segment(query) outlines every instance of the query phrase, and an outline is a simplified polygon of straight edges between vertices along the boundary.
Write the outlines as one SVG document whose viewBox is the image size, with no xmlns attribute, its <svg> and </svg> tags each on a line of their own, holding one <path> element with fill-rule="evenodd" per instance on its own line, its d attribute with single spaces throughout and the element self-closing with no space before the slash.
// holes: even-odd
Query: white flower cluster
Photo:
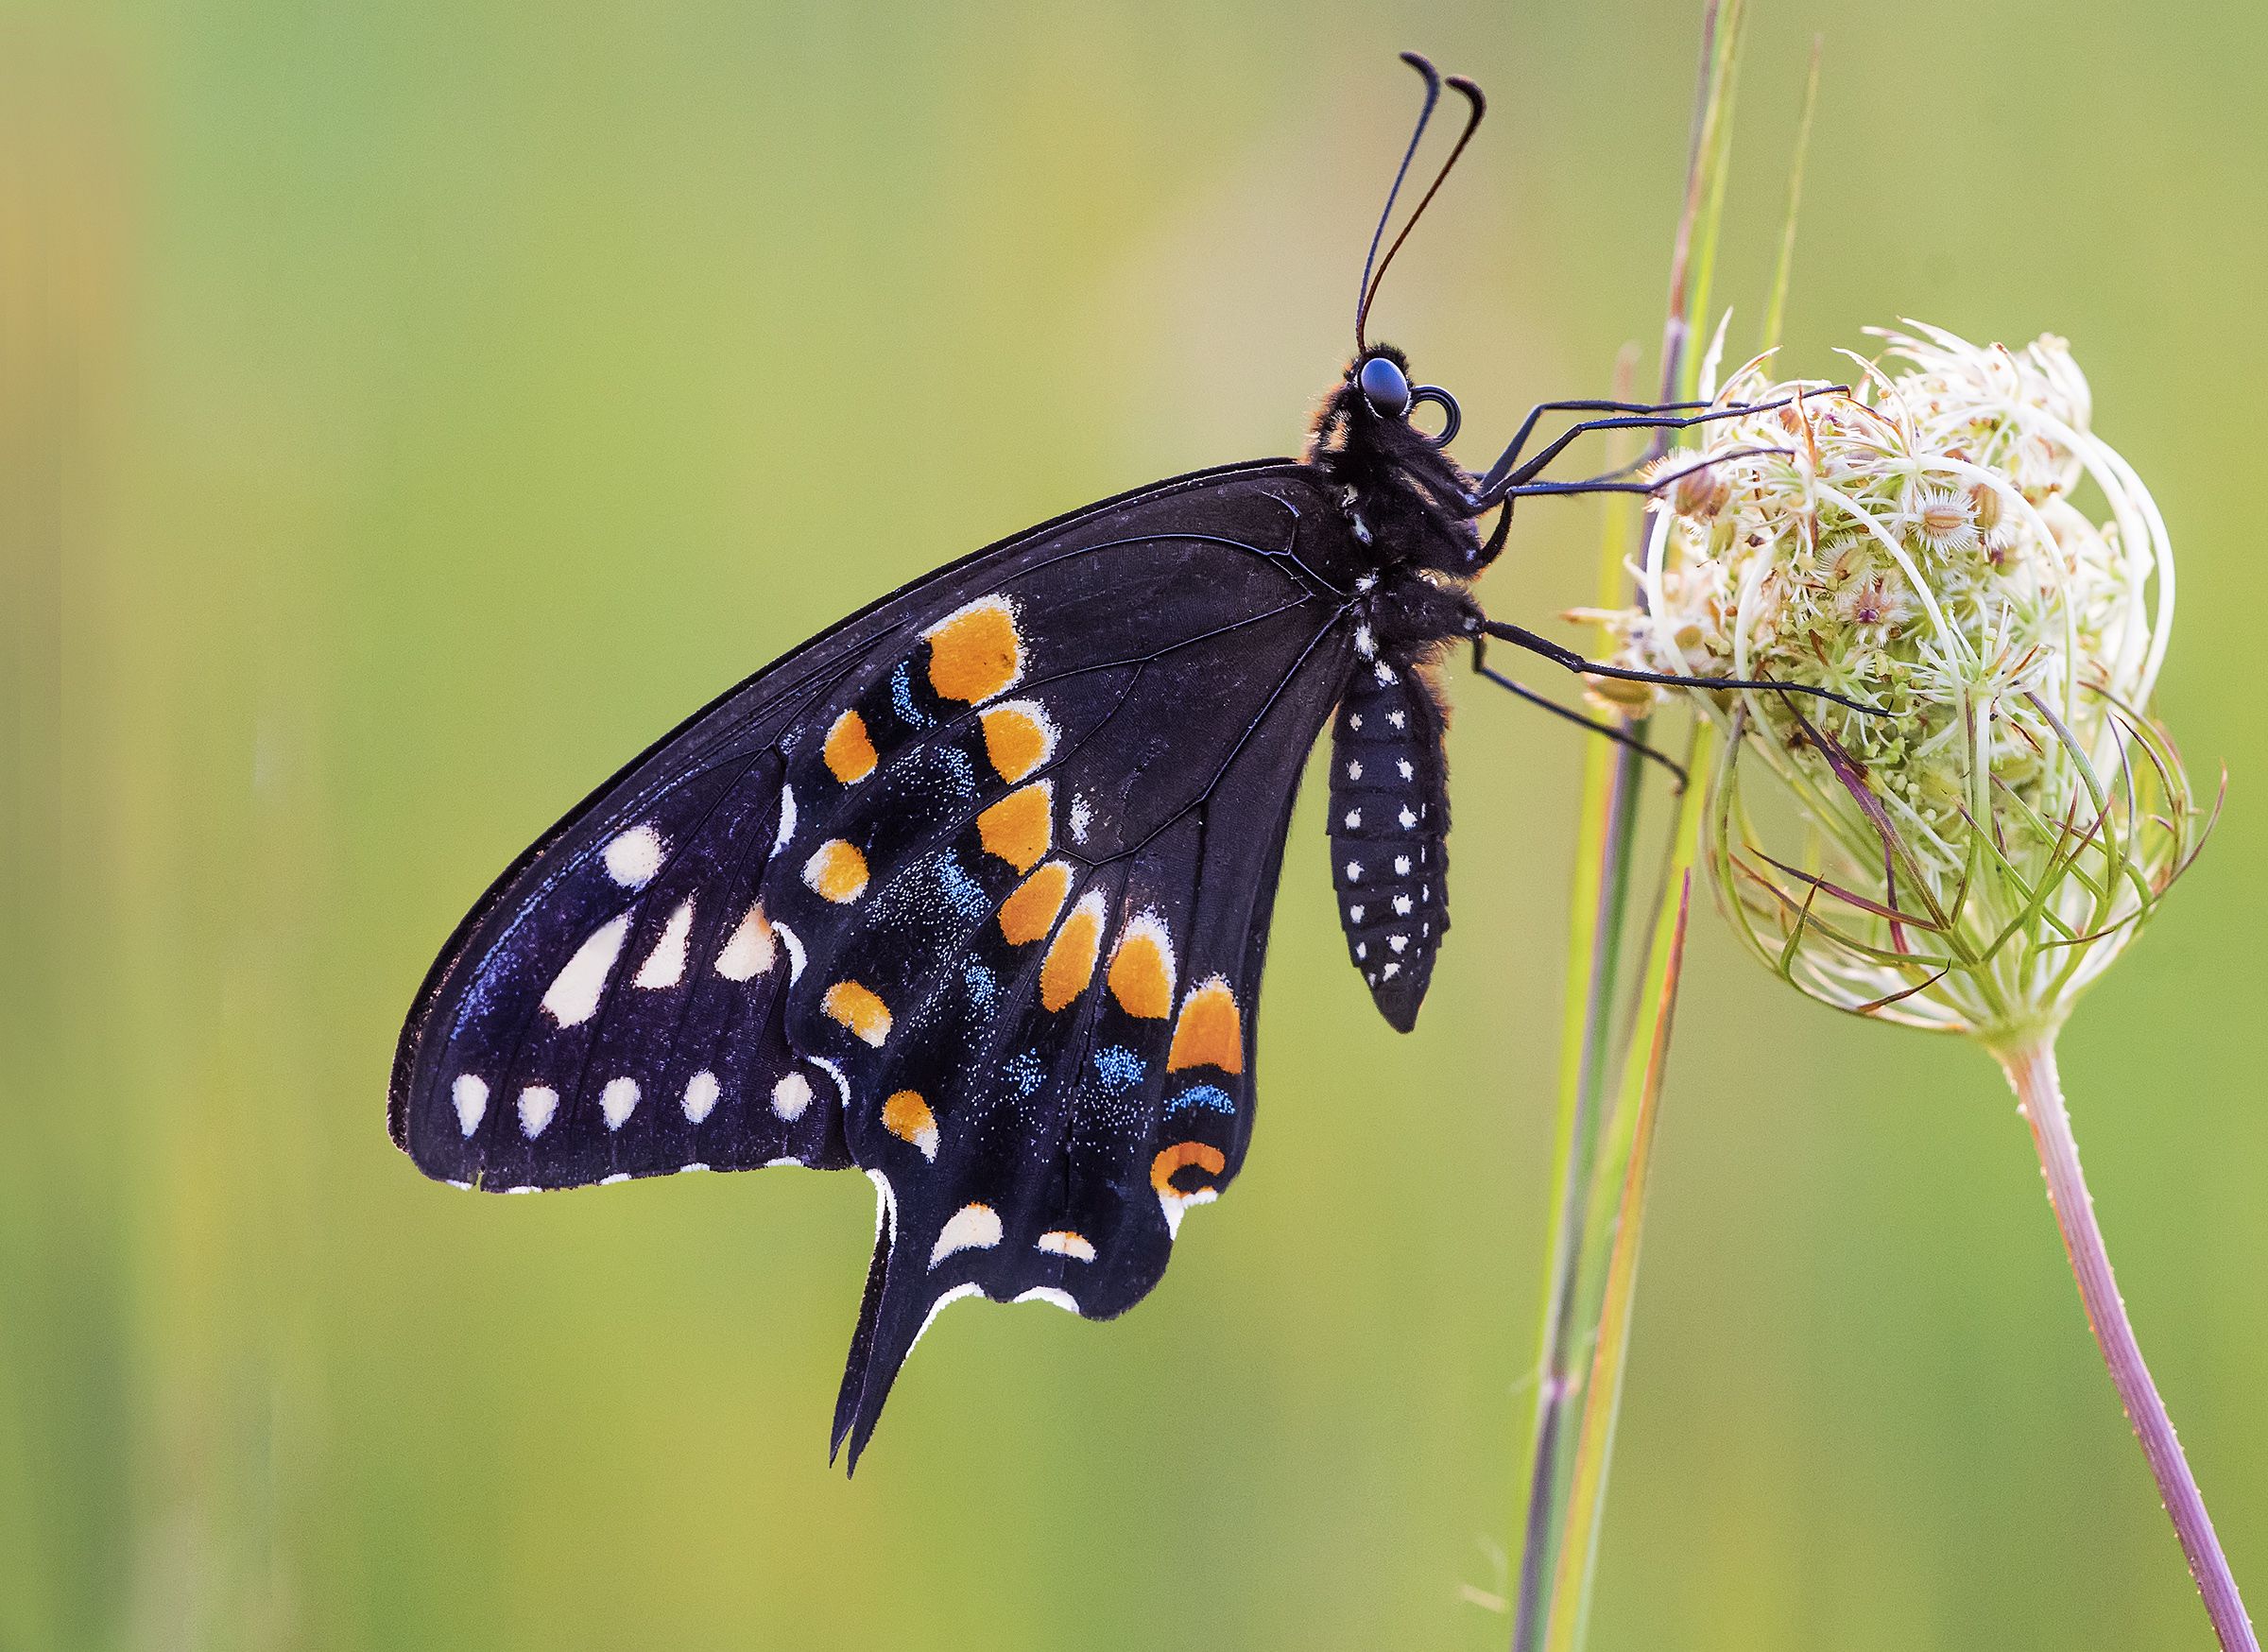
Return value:
<svg viewBox="0 0 2268 1652">
<path fill-rule="evenodd" d="M 1993 1035 L 2060 1019 L 2071 993 L 2110 960 L 2195 847 L 2195 822 L 2175 755 L 2146 712 L 2168 639 L 2174 575 L 2166 527 L 2140 479 L 2090 428 L 2089 389 L 2062 339 L 1980 348 L 1934 328 L 1882 336 L 1896 376 L 1865 359 L 1850 390 L 1813 381 L 1770 382 L 1753 362 L 1724 386 L 1715 405 L 1750 409 L 1695 427 L 1700 442 L 1656 462 L 1657 509 L 1634 608 L 1605 614 L 1622 664 L 1678 675 L 1758 679 L 1832 690 L 1870 711 L 1764 689 L 1693 695 L 1732 736 L 1713 782 L 1711 853 L 1721 895 L 1758 952 L 1817 997 L 1890 1019 Z M 1810 841 L 1793 854 L 1766 854 L 1740 791 L 1744 774 L 1761 766 L 1795 803 Z"/>
</svg>

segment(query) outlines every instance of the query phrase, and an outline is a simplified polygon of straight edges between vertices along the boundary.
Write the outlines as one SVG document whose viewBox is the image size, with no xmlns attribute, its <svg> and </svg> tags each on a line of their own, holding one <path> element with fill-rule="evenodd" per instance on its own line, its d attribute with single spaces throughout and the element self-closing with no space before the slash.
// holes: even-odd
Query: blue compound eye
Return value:
<svg viewBox="0 0 2268 1652">
<path fill-rule="evenodd" d="M 1392 360 L 1384 356 L 1372 356 L 1362 365 L 1358 380 L 1363 394 L 1373 411 L 1383 418 L 1399 419 L 1406 415 L 1411 404 L 1412 392 L 1405 375 Z"/>
</svg>

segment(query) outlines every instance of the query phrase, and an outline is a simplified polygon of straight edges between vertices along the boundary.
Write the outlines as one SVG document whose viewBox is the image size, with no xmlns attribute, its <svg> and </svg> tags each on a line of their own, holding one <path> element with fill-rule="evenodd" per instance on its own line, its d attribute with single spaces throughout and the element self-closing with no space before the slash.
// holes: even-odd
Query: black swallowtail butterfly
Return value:
<svg viewBox="0 0 2268 1652">
<path fill-rule="evenodd" d="M 1502 637 L 1576 669 L 1616 675 L 1519 628 L 1486 621 L 1467 588 L 1502 546 L 1513 500 L 1537 493 L 1658 488 L 1664 480 L 1538 481 L 1542 466 L 1585 429 L 1686 422 L 1679 408 L 1591 402 L 1546 404 L 1478 479 L 1447 456 L 1458 413 L 1445 390 L 1412 385 L 1400 352 L 1362 342 L 1391 194 L 1361 283 L 1355 359 L 1316 417 L 1307 456 L 1201 471 L 1092 506 L 982 550 L 901 590 L 770 664 L 662 738 L 541 837 L 486 893 L 433 965 L 401 1038 L 389 1094 L 389 1132 L 424 1173 L 464 1187 L 512 1193 L 779 1164 L 864 1169 L 879 1189 L 878 1235 L 833 1420 L 833 1445 L 856 1464 L 899 1369 L 932 1316 L 961 1297 L 1051 1302 L 1094 1319 L 1121 1314 L 1158 1282 L 1184 1213 L 1223 1192 L 1240 1168 L 1253 1123 L 1254 1022 L 1271 905 L 1297 779 L 1332 718 L 1329 847 L 1350 954 L 1389 1023 L 1412 1027 L 1448 924 L 1443 715 L 1427 670 L 1450 644 Z M 1599 413 L 1523 461 L 1520 455 L 1540 414 Z M 1421 213 L 1482 117 L 1478 88 L 1452 77 L 1471 113 Z M 1397 192 L 1444 82 L 1412 53 L 1428 89 Z M 1410 422 L 1424 404 L 1445 416 L 1437 437 Z M 1486 543 L 1474 522 L 1503 512 Z"/>
</svg>

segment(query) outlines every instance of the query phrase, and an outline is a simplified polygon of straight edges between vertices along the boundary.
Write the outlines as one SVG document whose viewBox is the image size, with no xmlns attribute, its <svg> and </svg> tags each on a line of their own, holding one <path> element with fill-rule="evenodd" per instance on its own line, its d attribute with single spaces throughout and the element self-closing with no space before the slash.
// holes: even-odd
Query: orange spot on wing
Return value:
<svg viewBox="0 0 2268 1652">
<path fill-rule="evenodd" d="M 982 714 L 981 722 L 988 756 L 1000 776 L 1010 783 L 1021 781 L 1043 765 L 1054 754 L 1055 731 L 1036 704 L 1024 700 L 991 708 Z"/>
<path fill-rule="evenodd" d="M 1230 987 L 1217 974 L 1194 988 L 1184 1001 L 1169 1050 L 1167 1065 L 1169 1072 L 1209 1065 L 1234 1076 L 1243 1073 L 1243 1054 L 1240 1011 Z"/>
<path fill-rule="evenodd" d="M 901 1090 L 889 1096 L 883 1106 L 881 1119 L 885 1130 L 919 1148 L 926 1158 L 934 1162 L 937 1151 L 938 1132 L 934 1113 L 922 1096 L 913 1090 Z"/>
<path fill-rule="evenodd" d="M 1052 1012 L 1062 1009 L 1083 992 L 1091 980 L 1099 953 L 1103 921 L 1103 900 L 1098 892 L 1085 897 L 1063 922 L 1042 961 L 1040 975 L 1040 997 L 1043 1007 Z"/>
<path fill-rule="evenodd" d="M 803 873 L 805 884 L 825 899 L 841 904 L 853 901 L 866 889 L 868 880 L 868 866 L 861 851 L 845 840 L 832 839 L 822 844 L 807 861 Z"/>
<path fill-rule="evenodd" d="M 1052 787 L 1044 781 L 1017 789 L 984 810 L 976 819 L 981 840 L 985 849 L 1022 871 L 1029 872 L 1046 853 L 1052 843 Z"/>
<path fill-rule="evenodd" d="M 1202 1142 L 1185 1141 L 1162 1149 L 1153 1160 L 1151 1178 L 1154 1190 L 1162 1195 L 1182 1198 L 1198 1190 L 1176 1185 L 1173 1179 L 1177 1172 L 1194 1165 L 1214 1179 L 1226 1169 L 1225 1156 L 1217 1149 Z"/>
<path fill-rule="evenodd" d="M 877 994 L 860 983 L 846 980 L 830 987 L 822 999 L 822 1011 L 868 1044 L 879 1048 L 890 1031 L 892 1018 L 887 1007 Z"/>
<path fill-rule="evenodd" d="M 847 710 L 834 721 L 823 744 L 822 756 L 829 770 L 844 784 L 853 783 L 871 772 L 877 765 L 877 754 L 862 717 L 856 710 Z"/>
<path fill-rule="evenodd" d="M 1164 1019 L 1172 1014 L 1174 977 L 1170 943 L 1163 928 L 1154 918 L 1137 918 L 1122 933 L 1108 971 L 1108 983 L 1114 997 L 1128 1014 L 1144 1019 Z"/>
<path fill-rule="evenodd" d="M 1062 861 L 1051 861 L 1038 869 L 1002 903 L 998 917 L 1003 935 L 1011 944 L 1022 946 L 1043 938 L 1052 927 L 1069 891 L 1072 869 Z"/>
<path fill-rule="evenodd" d="M 926 633 L 931 648 L 928 679 L 938 697 L 976 704 L 1011 687 L 1022 674 L 1022 659 L 1021 641 L 1010 606 L 1003 597 L 988 597 L 971 604 L 944 619 Z"/>
</svg>

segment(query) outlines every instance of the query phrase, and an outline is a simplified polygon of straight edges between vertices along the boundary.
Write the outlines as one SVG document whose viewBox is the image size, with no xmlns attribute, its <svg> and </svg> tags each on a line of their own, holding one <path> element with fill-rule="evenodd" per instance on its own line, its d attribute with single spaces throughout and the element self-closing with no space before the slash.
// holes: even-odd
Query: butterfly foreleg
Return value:
<svg viewBox="0 0 2268 1652">
<path fill-rule="evenodd" d="M 1701 402 L 1657 404 L 1589 399 L 1545 402 L 1533 406 L 1500 456 L 1485 475 L 1478 491 L 1486 494 L 1515 466 L 1544 414 L 1565 412 L 1599 414 L 1661 415 L 1708 405 Z"/>
<path fill-rule="evenodd" d="M 1484 478 L 1472 500 L 1475 514 L 1504 499 L 1519 496 L 1532 486 L 1551 461 L 1585 434 L 1618 429 L 1683 429 L 1712 422 L 1772 411 L 1794 404 L 1805 395 L 1832 393 L 1847 387 L 1831 387 L 1766 404 L 1738 404 L 1690 414 L 1678 411 L 1697 404 L 1667 404 L 1657 406 L 1635 406 L 1614 415 L 1578 422 L 1524 462 L 1517 457 L 1538 416 L 1533 411 L 1513 445 Z M 1604 481 L 1629 469 L 1625 468 L 1594 480 Z"/>
</svg>

